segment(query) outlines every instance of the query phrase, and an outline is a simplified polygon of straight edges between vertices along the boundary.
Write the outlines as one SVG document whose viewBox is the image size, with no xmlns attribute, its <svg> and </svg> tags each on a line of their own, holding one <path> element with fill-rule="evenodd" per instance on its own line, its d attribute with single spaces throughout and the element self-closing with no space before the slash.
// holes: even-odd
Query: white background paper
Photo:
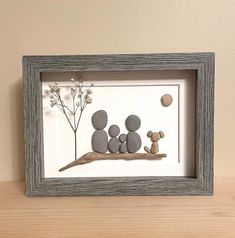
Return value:
<svg viewBox="0 0 235 238">
<path fill-rule="evenodd" d="M 100 80 L 93 81 L 95 85 L 92 96 L 94 102 L 87 106 L 82 117 L 77 134 L 78 140 L 78 155 L 79 157 L 88 152 L 92 151 L 91 146 L 91 137 L 94 131 L 91 121 L 91 116 L 95 111 L 103 109 L 108 113 L 108 123 L 105 129 L 107 133 L 109 125 L 116 124 L 120 127 L 122 133 L 128 133 L 125 127 L 125 120 L 128 115 L 134 114 L 139 116 L 141 120 L 141 127 L 137 131 L 141 137 L 142 141 L 142 148 L 137 152 L 144 152 L 143 146 L 151 146 L 150 139 L 145 135 L 149 130 L 156 131 L 162 130 L 165 134 L 165 137 L 159 141 L 159 153 L 166 153 L 167 157 L 160 160 L 152 161 L 144 160 L 122 161 L 124 160 L 97 161 L 87 164 L 74 167 L 62 172 L 58 172 L 59 169 L 74 160 L 74 135 L 69 125 L 64 116 L 58 109 L 50 107 L 50 102 L 49 98 L 43 98 L 43 105 L 44 147 L 44 161 L 45 177 L 95 177 L 118 176 L 194 176 L 194 165 L 192 161 L 189 163 L 186 158 L 193 157 L 194 148 L 190 149 L 194 134 L 194 125 L 190 128 L 186 122 L 192 120 L 189 112 L 190 110 L 186 97 L 190 90 L 188 80 L 184 79 L 164 79 L 164 80 L 152 78 L 143 80 L 114 80 L 102 81 L 102 77 Z M 173 96 L 173 102 L 171 106 L 167 107 L 163 107 L 160 101 L 162 95 L 167 93 Z M 43 82 L 43 91 L 46 89 L 49 82 Z M 64 90 L 65 95 L 69 95 L 69 90 Z M 68 82 L 59 82 L 63 85 L 68 85 Z M 187 135 L 191 135 L 189 139 L 187 141 Z M 68 104 L 70 99 L 65 100 Z M 91 82 L 87 81 L 86 86 Z"/>
</svg>

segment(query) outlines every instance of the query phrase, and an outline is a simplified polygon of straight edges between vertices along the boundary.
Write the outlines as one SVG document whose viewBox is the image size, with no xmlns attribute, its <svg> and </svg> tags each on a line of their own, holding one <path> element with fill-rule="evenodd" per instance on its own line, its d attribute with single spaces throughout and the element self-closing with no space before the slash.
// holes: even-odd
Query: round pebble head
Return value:
<svg viewBox="0 0 235 238">
<path fill-rule="evenodd" d="M 120 130 L 119 126 L 115 125 L 111 125 L 109 128 L 108 132 L 111 137 L 115 137 L 119 135 L 120 131 Z"/>
<path fill-rule="evenodd" d="M 139 129 L 141 124 L 141 121 L 139 117 L 135 115 L 131 115 L 127 117 L 126 122 L 126 127 L 128 131 L 133 132 Z"/>
<path fill-rule="evenodd" d="M 166 94 L 161 97 L 161 102 L 164 107 L 167 107 L 171 105 L 173 101 L 173 97 L 169 94 Z"/>
<path fill-rule="evenodd" d="M 152 134 L 151 138 L 150 138 L 152 142 L 156 142 L 160 140 L 161 136 L 160 138 L 160 133 L 156 132 L 152 133 Z"/>
<path fill-rule="evenodd" d="M 125 134 L 121 134 L 119 137 L 119 141 L 122 143 L 126 142 L 127 135 Z"/>
<path fill-rule="evenodd" d="M 101 130 L 105 128 L 107 124 L 108 118 L 108 116 L 106 112 L 107 111 L 101 110 L 97 111 L 92 115 L 92 123 L 93 127 L 97 130 Z"/>
</svg>

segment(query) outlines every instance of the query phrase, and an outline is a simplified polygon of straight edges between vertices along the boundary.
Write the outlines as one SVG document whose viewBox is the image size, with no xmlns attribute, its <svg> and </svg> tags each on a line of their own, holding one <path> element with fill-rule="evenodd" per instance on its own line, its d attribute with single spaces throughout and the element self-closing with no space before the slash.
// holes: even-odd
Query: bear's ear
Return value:
<svg viewBox="0 0 235 238">
<path fill-rule="evenodd" d="M 151 137 L 153 133 L 152 131 L 148 131 L 147 136 L 147 137 L 151 138 Z"/>
<path fill-rule="evenodd" d="M 164 138 L 165 135 L 163 131 L 159 131 L 160 137 L 163 138 Z"/>
</svg>

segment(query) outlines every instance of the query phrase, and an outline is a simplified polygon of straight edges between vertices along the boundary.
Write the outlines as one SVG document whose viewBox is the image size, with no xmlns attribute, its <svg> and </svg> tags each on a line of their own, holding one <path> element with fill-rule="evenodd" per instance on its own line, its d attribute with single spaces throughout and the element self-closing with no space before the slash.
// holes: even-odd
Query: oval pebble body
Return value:
<svg viewBox="0 0 235 238">
<path fill-rule="evenodd" d="M 117 153 L 119 150 L 119 142 L 118 138 L 114 137 L 110 139 L 108 143 L 108 148 L 109 152 L 113 153 Z"/>
<path fill-rule="evenodd" d="M 119 152 L 122 153 L 126 153 L 127 151 L 127 147 L 126 143 L 121 143 L 119 148 Z"/>
<path fill-rule="evenodd" d="M 103 130 L 97 130 L 93 133 L 92 138 L 92 147 L 93 151 L 100 153 L 104 153 L 107 152 L 108 137 L 107 133 Z"/>
<path fill-rule="evenodd" d="M 140 148 L 142 143 L 141 139 L 138 133 L 134 132 L 129 132 L 127 135 L 127 149 L 129 153 L 133 153 L 137 152 Z"/>
</svg>

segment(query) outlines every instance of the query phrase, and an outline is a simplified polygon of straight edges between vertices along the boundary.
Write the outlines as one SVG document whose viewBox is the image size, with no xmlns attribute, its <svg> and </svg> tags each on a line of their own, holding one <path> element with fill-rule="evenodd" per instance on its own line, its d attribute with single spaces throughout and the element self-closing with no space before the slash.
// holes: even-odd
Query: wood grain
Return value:
<svg viewBox="0 0 235 238">
<path fill-rule="evenodd" d="M 168 155 L 164 154 L 157 154 L 137 153 L 107 153 L 105 154 L 93 152 L 88 152 L 80 157 L 80 158 L 74 161 L 59 169 L 60 173 L 61 172 L 75 166 L 89 163 L 100 160 L 159 160 Z"/>
<path fill-rule="evenodd" d="M 27 196 L 68 196 L 101 195 L 209 195 L 213 194 L 213 182 L 214 124 L 214 53 L 206 52 L 202 53 L 196 53 L 132 54 L 106 55 L 75 55 L 71 56 L 67 55 L 57 56 L 23 56 L 24 105 L 25 127 L 24 125 L 25 144 L 26 176 Z M 42 108 L 41 75 L 44 72 L 72 72 L 95 71 L 127 71 L 150 70 L 194 70 L 196 73 L 196 103 L 195 108 L 196 120 L 195 127 L 196 135 L 195 142 L 196 178 L 186 177 L 125 177 L 87 178 L 58 178 L 48 179 L 44 177 L 43 126 Z"/>
<path fill-rule="evenodd" d="M 134 196 L 95 197 L 27 198 L 24 190 L 25 186 L 23 182 L 4 182 L 0 183 L 0 236 L 2 238 L 39 238 L 43 237 L 52 238 L 63 238 L 67 237 L 72 238 L 78 237 L 87 238 L 87 237 L 102 238 L 154 238 L 158 237 L 163 238 L 235 238 L 235 178 L 224 178 L 215 180 L 215 193 L 213 197 L 199 196 L 195 197 L 183 196 L 174 197 L 174 196 L 163 197 L 157 196 Z"/>
</svg>

